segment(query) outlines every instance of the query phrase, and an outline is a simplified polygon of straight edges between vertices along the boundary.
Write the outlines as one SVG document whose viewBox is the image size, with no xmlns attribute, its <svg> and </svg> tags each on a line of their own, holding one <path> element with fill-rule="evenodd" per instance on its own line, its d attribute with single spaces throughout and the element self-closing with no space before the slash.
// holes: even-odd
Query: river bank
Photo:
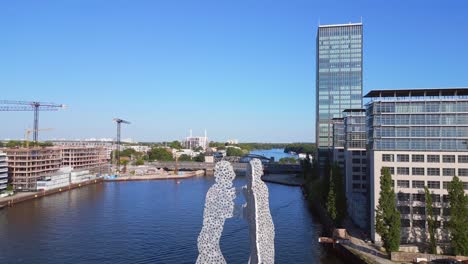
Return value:
<svg viewBox="0 0 468 264">
<path fill-rule="evenodd" d="M 98 178 L 89 180 L 78 183 L 71 184 L 63 187 L 47 190 L 35 192 L 25 192 L 15 193 L 14 195 L 0 198 L 0 209 L 6 207 L 10 207 L 18 203 L 40 198 L 51 195 L 67 191 L 84 186 L 90 185 L 91 184 L 95 184 L 103 182 L 103 178 Z"/>
<path fill-rule="evenodd" d="M 115 177 L 111 177 L 105 178 L 105 181 L 138 181 L 159 180 L 170 180 L 185 179 L 197 176 L 201 176 L 205 175 L 205 171 L 203 170 L 196 170 L 198 171 L 194 171 L 178 172 L 181 174 L 176 175 L 172 173 L 162 174 L 157 174 L 135 175 L 123 175 Z"/>
<path fill-rule="evenodd" d="M 296 174 L 266 174 L 262 176 L 262 180 L 265 182 L 275 183 L 280 184 L 291 186 L 300 186 L 304 185 L 304 178 Z"/>
</svg>

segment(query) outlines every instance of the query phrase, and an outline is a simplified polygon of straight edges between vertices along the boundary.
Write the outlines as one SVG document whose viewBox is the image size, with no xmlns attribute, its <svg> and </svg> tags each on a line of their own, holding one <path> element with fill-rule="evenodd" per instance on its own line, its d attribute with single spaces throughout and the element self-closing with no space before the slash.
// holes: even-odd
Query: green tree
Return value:
<svg viewBox="0 0 468 264">
<path fill-rule="evenodd" d="M 297 163 L 297 159 L 293 157 L 282 157 L 284 158 L 280 158 L 279 162 L 278 160 L 279 164 L 295 164 Z"/>
<path fill-rule="evenodd" d="M 391 174 L 389 168 L 382 168 L 380 180 L 380 196 L 376 212 L 376 231 L 381 236 L 385 250 L 390 256 L 390 252 L 399 250 L 400 240 L 400 214 L 396 207 L 395 193 L 392 184 Z"/>
<path fill-rule="evenodd" d="M 195 157 L 194 158 L 193 160 L 197 162 L 204 162 L 205 160 L 205 155 L 202 153 L 201 153 Z"/>
<path fill-rule="evenodd" d="M 134 165 L 139 166 L 140 165 L 144 165 L 144 159 L 142 158 L 138 158 L 134 163 Z"/>
<path fill-rule="evenodd" d="M 424 189 L 425 193 L 426 213 L 426 217 L 428 224 L 428 229 L 430 238 L 429 245 L 429 253 L 433 254 L 437 254 L 437 243 L 435 235 L 436 229 L 435 216 L 434 218 L 433 206 L 432 195 L 431 195 L 427 186 L 425 186 Z"/>
<path fill-rule="evenodd" d="M 169 147 L 174 149 L 178 149 L 178 150 L 183 148 L 183 147 L 179 141 L 171 141 L 173 142 L 169 143 Z"/>
<path fill-rule="evenodd" d="M 13 191 L 13 185 L 12 184 L 8 184 L 6 190 L 7 191 L 11 191 L 9 192 Z"/>
<path fill-rule="evenodd" d="M 48 147 L 53 146 L 53 143 L 51 142 L 38 142 L 37 145 L 41 147 Z"/>
<path fill-rule="evenodd" d="M 450 232 L 451 241 L 451 245 L 456 255 L 468 255 L 468 196 L 464 192 L 463 184 L 457 176 L 454 176 L 448 187 L 448 193 L 450 205 L 450 217 L 448 223 L 448 228 Z"/>
<path fill-rule="evenodd" d="M 335 163 L 332 167 L 332 172 L 333 178 L 332 176 L 333 182 L 335 195 L 337 216 L 336 223 L 337 225 L 341 225 L 345 218 L 347 214 L 347 204 L 346 195 L 345 180 L 342 173 L 341 169 L 337 163 Z"/>
<path fill-rule="evenodd" d="M 22 142 L 21 141 L 11 140 L 6 143 L 6 147 L 11 148 L 17 147 L 21 147 L 22 146 Z"/>
<path fill-rule="evenodd" d="M 181 161 L 192 161 L 191 157 L 190 156 L 186 154 L 183 154 L 179 156 L 178 160 Z"/>
<path fill-rule="evenodd" d="M 226 154 L 228 156 L 243 156 L 244 154 L 242 150 L 237 148 L 231 147 L 227 147 Z"/>
<path fill-rule="evenodd" d="M 152 161 L 156 160 L 159 161 L 172 161 L 173 159 L 172 154 L 169 152 L 164 148 L 156 147 L 157 148 L 152 148 L 148 155 L 149 155 L 149 160 Z"/>
<path fill-rule="evenodd" d="M 195 152 L 199 152 L 203 151 L 203 148 L 200 146 L 198 146 L 195 148 L 194 149 Z"/>
<path fill-rule="evenodd" d="M 336 197 L 334 185 L 333 174 L 332 175 L 330 179 L 329 178 L 330 182 L 329 189 L 327 197 L 326 206 L 327 211 L 330 217 L 333 221 L 334 222 L 336 222 L 337 218 L 336 203 Z"/>
</svg>

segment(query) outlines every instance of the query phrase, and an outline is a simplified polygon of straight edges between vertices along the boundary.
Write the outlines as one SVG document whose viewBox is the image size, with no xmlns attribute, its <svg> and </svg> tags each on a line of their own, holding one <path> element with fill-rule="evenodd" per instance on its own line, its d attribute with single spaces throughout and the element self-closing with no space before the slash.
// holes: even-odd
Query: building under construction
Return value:
<svg viewBox="0 0 468 264">
<path fill-rule="evenodd" d="M 36 183 L 39 178 L 46 176 L 50 176 L 57 173 L 61 167 L 70 167 L 74 170 L 81 170 L 86 169 L 96 173 L 103 173 L 107 172 L 106 150 L 101 147 L 34 147 L 32 148 L 22 148 L 6 149 L 8 160 L 8 171 L 15 191 L 36 191 L 37 188 Z"/>
<path fill-rule="evenodd" d="M 58 171 L 62 165 L 62 148 L 54 147 L 49 147 L 45 148 L 39 147 L 29 148 L 7 149 L 4 151 L 7 153 L 8 161 L 9 174 L 12 180 L 12 183 L 15 191 L 36 191 L 36 182 L 40 177 L 52 174 Z"/>
<path fill-rule="evenodd" d="M 103 147 L 93 147 L 78 146 L 74 147 L 62 147 L 62 166 L 67 167 L 71 167 L 76 170 L 83 169 L 91 169 L 100 167 L 107 163 L 106 154 L 106 149 Z"/>
</svg>

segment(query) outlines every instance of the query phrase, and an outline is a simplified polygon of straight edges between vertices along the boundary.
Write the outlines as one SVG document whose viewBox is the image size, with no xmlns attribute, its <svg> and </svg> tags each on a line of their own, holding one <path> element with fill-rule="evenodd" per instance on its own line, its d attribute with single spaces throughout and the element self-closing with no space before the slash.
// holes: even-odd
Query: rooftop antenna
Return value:
<svg viewBox="0 0 468 264">
<path fill-rule="evenodd" d="M 188 130 L 190 131 L 190 137 L 192 137 L 192 129 Z"/>
</svg>

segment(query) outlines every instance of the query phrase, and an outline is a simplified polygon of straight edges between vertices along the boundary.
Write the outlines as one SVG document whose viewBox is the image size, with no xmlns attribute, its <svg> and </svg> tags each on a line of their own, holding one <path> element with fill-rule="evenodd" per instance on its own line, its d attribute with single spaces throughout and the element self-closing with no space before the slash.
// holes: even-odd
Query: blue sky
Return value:
<svg viewBox="0 0 468 264">
<path fill-rule="evenodd" d="M 68 109 L 57 112 L 41 112 L 40 127 L 54 127 L 54 131 L 40 132 L 41 139 L 62 138 L 115 138 L 114 116 L 129 120 L 133 123 L 123 128 L 123 137 L 141 141 L 162 141 L 182 139 L 191 127 L 195 134 L 202 135 L 206 127 L 210 139 L 219 141 L 234 138 L 244 142 L 294 142 L 315 140 L 315 38 L 318 24 L 358 22 L 362 19 L 364 24 L 364 92 L 377 88 L 395 88 L 468 86 L 468 1 L 375 0 L 363 1 L 239 0 L 233 1 L 177 0 L 157 1 L 89 0 L 23 1 L 0 1 L 0 99 L 48 101 L 70 105 Z M 32 112 L 0 112 L 0 138 L 22 138 L 25 129 L 32 126 Z"/>
</svg>

